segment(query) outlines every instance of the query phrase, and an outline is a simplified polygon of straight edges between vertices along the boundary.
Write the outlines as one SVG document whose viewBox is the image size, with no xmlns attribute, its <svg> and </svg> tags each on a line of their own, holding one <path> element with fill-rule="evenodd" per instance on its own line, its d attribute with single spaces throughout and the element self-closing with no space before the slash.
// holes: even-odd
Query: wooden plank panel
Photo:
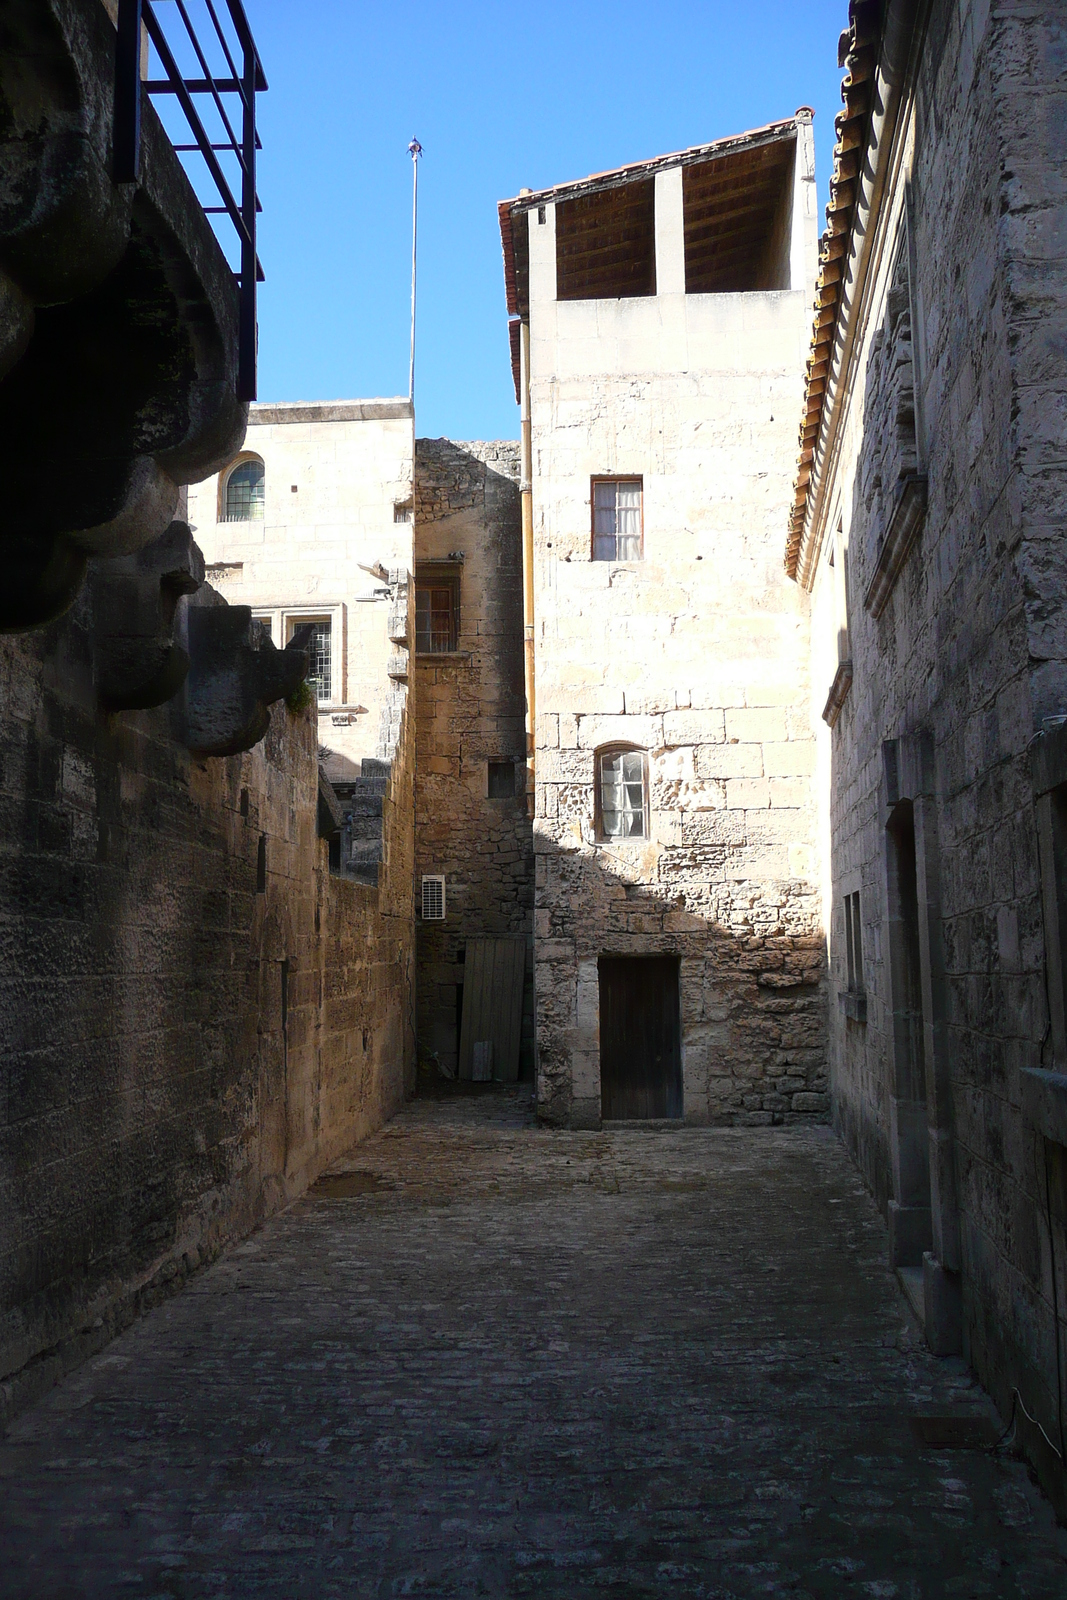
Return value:
<svg viewBox="0 0 1067 1600">
<path fill-rule="evenodd" d="M 516 1081 L 518 1070 L 523 983 L 525 964 L 525 941 L 520 938 L 475 938 L 467 941 L 464 968 L 463 1014 L 459 1056 L 459 1077 L 469 1080 L 472 1076 L 474 1044 L 488 1039 L 493 1044 L 493 1077 L 502 1081 Z"/>
<path fill-rule="evenodd" d="M 680 1041 L 679 962 L 674 957 L 604 958 L 599 960 L 601 1101 L 604 1120 L 680 1118 L 683 1109 Z"/>
</svg>

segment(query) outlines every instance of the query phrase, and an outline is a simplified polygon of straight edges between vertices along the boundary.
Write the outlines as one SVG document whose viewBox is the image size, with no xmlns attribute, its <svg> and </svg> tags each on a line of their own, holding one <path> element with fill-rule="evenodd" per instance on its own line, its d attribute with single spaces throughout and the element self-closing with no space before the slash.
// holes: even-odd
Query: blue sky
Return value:
<svg viewBox="0 0 1067 1600">
<path fill-rule="evenodd" d="M 271 88 L 260 100 L 263 287 L 260 304 L 260 399 L 299 400 L 397 394 L 407 391 L 411 177 L 407 143 L 415 133 L 426 150 L 420 168 L 419 308 L 416 413 L 419 436 L 516 437 L 519 425 L 510 376 L 496 202 L 524 186 L 545 186 L 744 130 L 793 113 L 803 103 L 814 107 L 820 207 L 826 200 L 834 116 L 841 105 L 836 40 L 847 19 L 846 0 L 766 0 L 750 6 L 716 0 L 596 6 L 583 3 L 372 5 L 333 0 L 245 0 Z"/>
</svg>

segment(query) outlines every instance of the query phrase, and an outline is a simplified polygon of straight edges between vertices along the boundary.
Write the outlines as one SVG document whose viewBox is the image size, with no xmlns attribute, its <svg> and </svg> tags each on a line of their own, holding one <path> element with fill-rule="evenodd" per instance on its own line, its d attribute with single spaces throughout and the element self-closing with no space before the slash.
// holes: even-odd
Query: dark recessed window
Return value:
<svg viewBox="0 0 1067 1600">
<path fill-rule="evenodd" d="M 844 897 L 846 944 L 847 986 L 849 991 L 859 992 L 864 990 L 862 931 L 860 893 L 858 891 Z"/>
<path fill-rule="evenodd" d="M 457 647 L 459 619 L 459 578 L 456 572 L 421 569 L 416 575 L 416 653 L 421 654 L 440 654 L 455 651 Z"/>
<path fill-rule="evenodd" d="M 513 798 L 515 793 L 515 770 L 514 763 L 510 761 L 489 761 L 488 766 L 488 799 L 502 799 Z"/>
<path fill-rule="evenodd" d="M 598 479 L 592 480 L 592 554 L 594 560 L 621 561 L 640 560 L 643 554 L 642 501 L 642 481 L 638 479 Z"/>
<path fill-rule="evenodd" d="M 248 460 L 240 463 L 232 469 L 226 481 L 224 507 L 224 521 L 258 520 L 264 517 L 265 472 L 263 462 L 256 460 Z"/>
</svg>

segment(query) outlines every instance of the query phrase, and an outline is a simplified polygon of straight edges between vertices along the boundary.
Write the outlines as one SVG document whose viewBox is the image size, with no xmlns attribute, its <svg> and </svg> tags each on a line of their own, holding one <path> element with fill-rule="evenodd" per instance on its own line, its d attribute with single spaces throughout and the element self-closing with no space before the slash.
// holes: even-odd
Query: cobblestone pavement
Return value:
<svg viewBox="0 0 1067 1600">
<path fill-rule="evenodd" d="M 263 1597 L 318 1600 L 355 1596 L 886 1597 L 1067 1596 L 1067 1540 L 1021 1463 L 978 1451 L 920 1449 L 907 1419 L 916 1412 L 989 1409 L 959 1364 L 927 1356 L 886 1266 L 883 1226 L 828 1129 L 567 1133 L 536 1129 L 521 1095 L 417 1102 L 337 1167 L 356 1175 L 327 1182 L 199 1277 L 15 1423 L 0 1450 L 4 1597 Z"/>
</svg>

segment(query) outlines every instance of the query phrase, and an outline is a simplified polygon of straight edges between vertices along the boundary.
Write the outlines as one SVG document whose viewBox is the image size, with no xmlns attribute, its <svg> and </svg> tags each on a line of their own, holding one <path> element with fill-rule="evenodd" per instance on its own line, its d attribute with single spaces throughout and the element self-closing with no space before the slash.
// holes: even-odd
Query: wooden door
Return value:
<svg viewBox="0 0 1067 1600">
<path fill-rule="evenodd" d="M 514 1082 L 518 1073 L 526 944 L 524 938 L 504 937 L 500 938 L 472 938 L 467 941 L 464 962 L 463 1001 L 459 1056 L 459 1077 L 471 1080 L 475 1043 L 492 1042 L 492 1075 L 497 1081 Z"/>
<path fill-rule="evenodd" d="M 650 957 L 601 957 L 599 966 L 601 1098 L 602 1116 L 605 1120 L 661 1119 L 683 1116 L 678 957 L 663 956 Z"/>
</svg>

